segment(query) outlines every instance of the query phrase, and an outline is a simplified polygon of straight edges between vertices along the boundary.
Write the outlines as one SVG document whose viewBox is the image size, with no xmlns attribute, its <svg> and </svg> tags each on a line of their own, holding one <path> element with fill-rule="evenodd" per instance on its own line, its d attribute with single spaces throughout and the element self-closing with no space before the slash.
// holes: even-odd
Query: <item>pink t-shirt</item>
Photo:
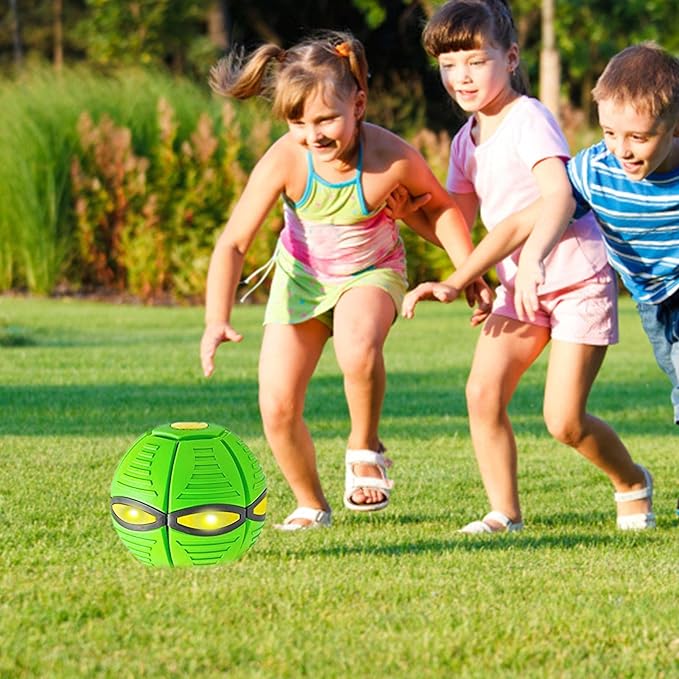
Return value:
<svg viewBox="0 0 679 679">
<path fill-rule="evenodd" d="M 567 160 L 570 155 L 567 143 L 557 123 L 547 108 L 537 100 L 523 95 L 511 108 L 489 140 L 477 146 L 471 136 L 472 116 L 452 140 L 449 170 L 446 187 L 450 193 L 476 193 L 479 199 L 481 220 L 489 231 L 507 216 L 526 207 L 540 197 L 540 191 L 531 169 L 540 161 L 550 157 L 559 157 Z M 588 213 L 581 218 L 572 222 L 559 243 L 545 260 L 545 282 L 538 288 L 541 294 L 565 288 L 590 277 L 607 266 L 606 252 L 599 228 L 592 214 Z M 520 248 L 496 265 L 496 270 L 503 285 L 511 287 L 515 278 Z"/>
</svg>

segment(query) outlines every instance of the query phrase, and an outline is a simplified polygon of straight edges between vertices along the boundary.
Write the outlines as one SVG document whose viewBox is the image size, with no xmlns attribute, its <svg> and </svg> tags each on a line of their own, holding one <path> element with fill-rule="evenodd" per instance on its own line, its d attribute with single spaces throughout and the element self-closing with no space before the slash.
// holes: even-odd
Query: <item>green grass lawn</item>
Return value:
<svg viewBox="0 0 679 679">
<path fill-rule="evenodd" d="M 416 320 L 397 322 L 386 347 L 389 381 L 381 433 L 394 461 L 395 492 L 388 511 L 361 516 L 342 509 L 343 451 L 348 422 L 341 381 L 330 346 L 310 387 L 307 416 L 317 444 L 322 478 L 335 511 L 332 530 L 280 535 L 271 528 L 295 506 L 263 438 L 257 408 L 256 370 L 262 308 L 238 307 L 233 322 L 246 336 L 243 344 L 220 349 L 216 374 L 209 382 L 202 378 L 197 357 L 203 311 L 198 308 L 164 308 L 0 297 L 0 677 L 130 677 L 330 678 L 335 677 L 679 677 L 679 536 L 674 510 L 677 498 L 677 429 L 672 425 L 668 383 L 656 366 L 630 300 L 621 300 L 621 343 L 611 349 L 591 399 L 591 410 L 616 427 L 637 460 L 653 470 L 659 529 L 642 534 L 617 533 L 612 490 L 604 476 L 569 449 L 549 439 L 540 418 L 545 356 L 525 377 L 511 406 L 520 450 L 520 480 L 526 529 L 518 535 L 470 537 L 456 534 L 456 529 L 487 510 L 465 420 L 464 385 L 477 331 L 468 327 L 466 306 L 421 305 Z M 131 557 L 112 528 L 108 505 L 110 482 L 116 466 L 129 445 L 148 428 L 174 420 L 206 420 L 225 425 L 245 439 L 262 464 L 269 481 L 269 514 L 259 542 L 240 561 L 222 566 L 172 570 L 145 567 Z"/>
</svg>

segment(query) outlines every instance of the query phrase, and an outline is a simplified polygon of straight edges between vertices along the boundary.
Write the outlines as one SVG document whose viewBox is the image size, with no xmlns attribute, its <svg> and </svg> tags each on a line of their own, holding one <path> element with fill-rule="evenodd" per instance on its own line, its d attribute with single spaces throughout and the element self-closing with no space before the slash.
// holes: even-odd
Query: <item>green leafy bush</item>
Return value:
<svg viewBox="0 0 679 679">
<path fill-rule="evenodd" d="M 202 113 L 188 138 L 180 141 L 174 111 L 166 99 L 160 98 L 157 108 L 158 140 L 149 159 L 134 154 L 130 129 L 117 126 L 105 115 L 96 125 L 88 113 L 82 113 L 79 122 L 80 153 L 72 161 L 72 182 L 77 224 L 79 268 L 82 284 L 128 291 L 144 299 L 172 297 L 190 298 L 202 295 L 210 256 L 219 228 L 226 220 L 246 181 L 246 173 L 239 161 L 239 149 L 270 135 L 270 126 L 252 128 L 250 138 L 244 138 L 233 107 L 228 102 L 223 105 L 220 133 L 216 133 L 214 124 L 208 113 Z M 272 239 L 264 237 L 249 255 L 245 270 L 257 265 L 259 256 L 268 257 L 273 247 Z"/>
<path fill-rule="evenodd" d="M 30 72 L 17 81 L 0 81 L 0 154 L 11 161 L 0 164 L 0 290 L 23 289 L 47 295 L 58 290 L 109 290 L 130 293 L 144 300 L 194 300 L 202 298 L 211 250 L 245 184 L 249 171 L 284 127 L 271 121 L 269 108 L 258 101 L 228 103 L 211 96 L 207 87 L 149 70 L 128 70 L 104 76 L 85 70 L 65 70 L 60 77 L 47 70 Z M 446 275 L 452 267 L 446 255 L 404 227 L 410 283 Z M 276 206 L 246 256 L 243 273 L 245 277 L 269 259 L 282 224 L 281 205 Z M 412 138 L 442 182 L 447 169 L 449 137 L 424 130 Z M 252 297 L 261 301 L 268 291 L 266 282 Z"/>
<path fill-rule="evenodd" d="M 0 290 L 21 289 L 48 295 L 59 288 L 69 290 L 102 287 L 128 291 L 147 299 L 160 296 L 189 297 L 201 294 L 210 250 L 256 158 L 270 143 L 275 133 L 260 103 L 255 101 L 230 107 L 210 96 L 208 88 L 152 71 L 128 70 L 104 77 L 85 70 L 67 70 L 59 77 L 49 70 L 35 70 L 14 81 L 0 79 L 0 155 L 9 162 L 0 163 Z M 280 212 L 273 214 L 245 261 L 245 273 L 267 259 L 280 224 Z"/>
</svg>

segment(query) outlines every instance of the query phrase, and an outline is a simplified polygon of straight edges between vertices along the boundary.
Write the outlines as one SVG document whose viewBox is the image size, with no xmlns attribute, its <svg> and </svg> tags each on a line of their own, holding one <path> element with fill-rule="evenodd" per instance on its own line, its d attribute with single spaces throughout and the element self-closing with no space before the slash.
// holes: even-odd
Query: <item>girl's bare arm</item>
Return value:
<svg viewBox="0 0 679 679">
<path fill-rule="evenodd" d="M 285 153 L 278 141 L 262 158 L 253 169 L 247 184 L 213 250 L 208 271 L 206 292 L 205 319 L 206 326 L 201 343 L 201 359 L 204 373 L 207 377 L 214 371 L 214 357 L 219 344 L 226 341 L 240 341 L 243 337 L 232 328 L 230 320 L 236 292 L 242 271 L 244 256 L 267 215 L 285 187 L 279 167 L 284 167 Z"/>
</svg>

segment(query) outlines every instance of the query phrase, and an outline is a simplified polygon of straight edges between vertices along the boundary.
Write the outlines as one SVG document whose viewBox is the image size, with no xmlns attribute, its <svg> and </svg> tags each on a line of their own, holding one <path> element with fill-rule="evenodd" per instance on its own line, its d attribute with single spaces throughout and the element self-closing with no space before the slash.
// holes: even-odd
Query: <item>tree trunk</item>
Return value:
<svg viewBox="0 0 679 679">
<path fill-rule="evenodd" d="M 53 62 L 54 68 L 57 73 L 61 72 L 63 65 L 63 0 L 53 0 Z"/>
<path fill-rule="evenodd" d="M 9 0 L 10 8 L 10 16 L 13 46 L 13 54 L 15 66 L 19 69 L 22 65 L 23 61 L 23 53 L 20 35 L 18 10 L 17 7 L 17 0 Z"/>
<path fill-rule="evenodd" d="M 556 0 L 542 0 L 541 10 L 542 14 L 542 46 L 540 54 L 540 68 L 539 89 L 540 99 L 555 116 L 559 121 L 560 89 L 560 60 L 555 41 L 555 32 L 554 17 Z"/>
<path fill-rule="evenodd" d="M 229 45 L 229 11 L 228 4 L 225 0 L 221 0 L 211 5 L 208 10 L 207 17 L 208 35 L 210 42 L 222 51 L 228 49 Z"/>
</svg>

